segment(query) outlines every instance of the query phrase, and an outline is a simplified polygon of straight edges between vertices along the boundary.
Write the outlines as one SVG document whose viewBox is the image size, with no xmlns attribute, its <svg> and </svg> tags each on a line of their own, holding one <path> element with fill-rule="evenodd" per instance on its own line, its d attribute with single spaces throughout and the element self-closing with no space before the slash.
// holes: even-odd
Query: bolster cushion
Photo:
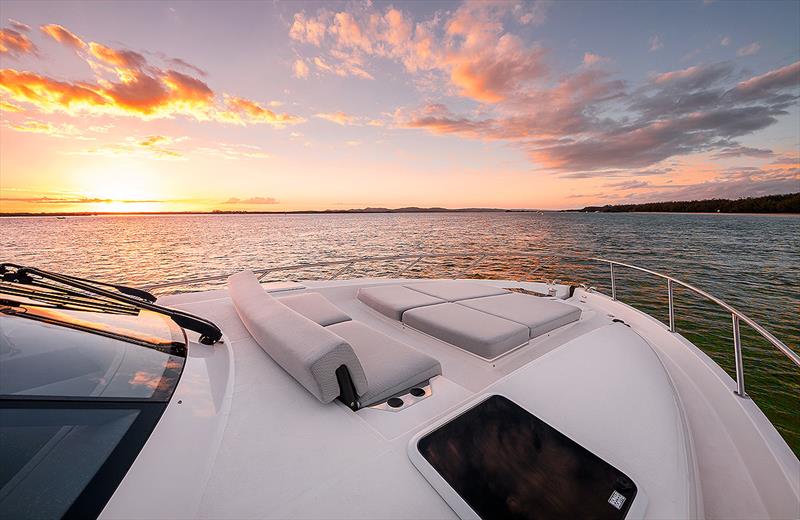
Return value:
<svg viewBox="0 0 800 520">
<path fill-rule="evenodd" d="M 240 319 L 259 346 L 280 366 L 323 403 L 327 403 L 339 396 L 340 391 L 335 372 L 341 365 L 345 365 L 349 371 L 358 396 L 365 394 L 368 388 L 367 379 L 362 366 L 351 346 L 342 338 L 284 305 L 263 290 L 252 272 L 243 271 L 228 278 L 229 293 Z"/>
</svg>

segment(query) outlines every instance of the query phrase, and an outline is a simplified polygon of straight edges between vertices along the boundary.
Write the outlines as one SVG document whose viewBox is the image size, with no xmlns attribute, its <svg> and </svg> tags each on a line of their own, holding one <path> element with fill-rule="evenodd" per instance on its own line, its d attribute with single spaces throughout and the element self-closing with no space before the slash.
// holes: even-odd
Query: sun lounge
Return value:
<svg viewBox="0 0 800 520">
<path fill-rule="evenodd" d="M 458 305 L 467 307 L 522 324 L 529 328 L 529 337 L 532 339 L 552 331 L 558 328 L 578 320 L 582 312 L 578 307 L 550 299 L 516 293 L 509 294 L 464 300 L 457 302 Z"/>
<path fill-rule="evenodd" d="M 399 392 L 424 383 L 432 377 L 441 374 L 441 366 L 438 361 L 359 322 L 354 321 L 322 296 L 314 293 L 277 299 L 265 292 L 252 273 L 246 270 L 227 279 L 230 295 L 240 319 L 259 346 L 277 363 L 320 401 L 327 403 L 339 397 L 353 408 L 374 404 Z M 326 327 L 320 324 L 334 322 Z"/>
<path fill-rule="evenodd" d="M 505 294 L 511 292 L 505 289 L 473 282 L 469 282 L 446 280 L 448 281 L 441 281 L 425 282 L 407 285 L 405 287 L 439 299 L 451 302 L 468 299 Z"/>
<path fill-rule="evenodd" d="M 444 303 L 443 299 L 437 298 L 400 285 L 383 285 L 379 286 L 360 288 L 357 294 L 357 298 L 373 309 L 390 318 L 399 321 L 406 310 L 429 305 Z"/>
<path fill-rule="evenodd" d="M 408 310 L 403 315 L 403 323 L 429 335 L 463 349 L 486 359 L 493 359 L 529 341 L 529 329 L 521 324 L 453 303 L 444 303 Z"/>
<path fill-rule="evenodd" d="M 489 360 L 494 359 L 524 344 L 530 340 L 578 320 L 581 314 L 580 308 L 553 299 L 521 294 L 502 288 L 480 283 L 448 280 L 417 283 L 405 285 L 386 285 L 361 288 L 358 292 L 357 298 L 373 309 L 392 319 L 400 321 L 412 328 Z"/>
</svg>

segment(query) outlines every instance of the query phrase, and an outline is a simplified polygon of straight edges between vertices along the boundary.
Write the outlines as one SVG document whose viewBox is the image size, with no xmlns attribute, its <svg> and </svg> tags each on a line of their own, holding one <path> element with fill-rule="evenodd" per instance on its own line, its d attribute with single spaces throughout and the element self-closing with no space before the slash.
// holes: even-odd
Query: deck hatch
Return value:
<svg viewBox="0 0 800 520">
<path fill-rule="evenodd" d="M 637 487 L 629 477 L 541 420 L 503 396 L 494 395 L 420 438 L 417 443 L 418 452 L 471 509 L 482 518 L 583 518 L 616 519 L 625 518 L 637 493 Z"/>
</svg>

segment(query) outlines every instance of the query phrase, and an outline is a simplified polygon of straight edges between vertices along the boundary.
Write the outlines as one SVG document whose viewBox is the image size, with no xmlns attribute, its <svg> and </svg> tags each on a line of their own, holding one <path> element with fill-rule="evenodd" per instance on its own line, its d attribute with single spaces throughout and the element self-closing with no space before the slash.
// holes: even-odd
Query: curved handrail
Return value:
<svg viewBox="0 0 800 520">
<path fill-rule="evenodd" d="M 740 396 L 746 398 L 740 331 L 740 321 L 744 322 L 768 341 L 798 367 L 800 367 L 800 356 L 763 327 L 733 306 L 701 289 L 666 274 L 631 264 L 603 258 L 530 252 L 495 253 L 489 252 L 460 251 L 447 253 L 421 253 L 378 256 L 368 256 L 337 260 L 301 263 L 254 270 L 260 282 L 270 273 L 290 271 L 320 267 L 341 266 L 329 279 L 334 279 L 354 265 L 369 262 L 388 262 L 402 260 L 412 260 L 397 273 L 398 277 L 423 260 L 435 258 L 476 258 L 458 273 L 463 274 L 487 258 L 568 258 L 573 261 L 594 261 L 608 264 L 610 268 L 612 292 L 611 299 L 616 300 L 616 282 L 614 266 L 629 268 L 667 280 L 668 284 L 669 319 L 669 331 L 676 334 L 674 311 L 673 285 L 677 284 L 718 305 L 730 313 L 732 318 L 737 389 L 736 393 Z M 149 290 L 192 285 L 228 279 L 231 273 L 171 281 L 148 285 L 143 288 Z"/>
</svg>

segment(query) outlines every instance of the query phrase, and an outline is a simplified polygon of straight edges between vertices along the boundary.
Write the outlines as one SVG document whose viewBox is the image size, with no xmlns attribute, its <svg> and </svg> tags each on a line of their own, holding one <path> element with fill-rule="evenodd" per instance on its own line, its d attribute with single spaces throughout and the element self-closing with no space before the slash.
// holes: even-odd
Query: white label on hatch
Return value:
<svg viewBox="0 0 800 520">
<path fill-rule="evenodd" d="M 621 510 L 625 501 L 626 501 L 626 497 L 614 490 L 607 502 L 616 508 L 616 509 Z"/>
</svg>

